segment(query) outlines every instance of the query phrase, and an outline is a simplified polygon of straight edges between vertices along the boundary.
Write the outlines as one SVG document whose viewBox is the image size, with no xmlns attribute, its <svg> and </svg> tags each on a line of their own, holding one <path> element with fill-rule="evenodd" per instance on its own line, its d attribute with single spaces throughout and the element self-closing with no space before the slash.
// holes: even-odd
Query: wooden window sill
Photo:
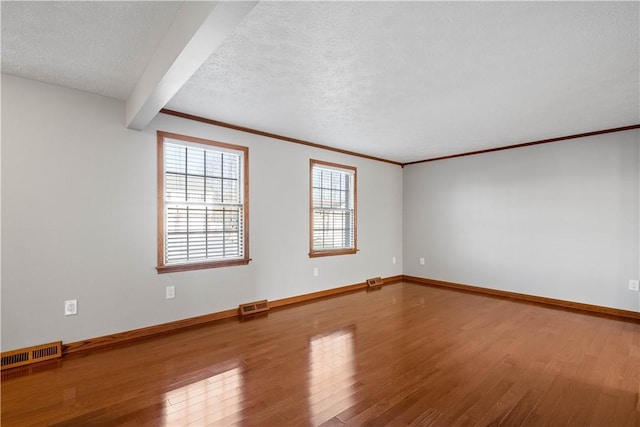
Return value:
<svg viewBox="0 0 640 427">
<path fill-rule="evenodd" d="M 206 262 L 193 263 L 174 265 L 167 265 L 157 266 L 156 269 L 158 274 L 170 273 L 175 272 L 196 270 L 226 267 L 234 266 L 247 265 L 252 260 L 248 258 L 241 259 L 227 260 L 222 261 Z"/>
</svg>

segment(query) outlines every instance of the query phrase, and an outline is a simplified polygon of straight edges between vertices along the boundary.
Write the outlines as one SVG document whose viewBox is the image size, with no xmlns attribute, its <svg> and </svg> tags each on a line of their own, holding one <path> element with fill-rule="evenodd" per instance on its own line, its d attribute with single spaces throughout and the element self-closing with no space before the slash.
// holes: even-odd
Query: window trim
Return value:
<svg viewBox="0 0 640 427">
<path fill-rule="evenodd" d="M 245 147 L 227 143 L 162 131 L 157 131 L 157 264 L 156 269 L 158 274 L 174 272 L 225 267 L 231 266 L 246 265 L 251 261 L 249 254 L 249 160 L 248 147 Z M 226 260 L 195 262 L 167 265 L 165 263 L 165 234 L 164 213 L 165 207 L 164 198 L 164 146 L 165 138 L 237 151 L 243 153 L 243 190 L 244 252 L 243 258 Z"/>
<path fill-rule="evenodd" d="M 354 254 L 358 252 L 357 241 L 357 178 L 357 167 L 328 162 L 314 159 L 310 159 L 309 174 L 309 252 L 308 256 L 311 258 L 318 257 L 343 255 Z M 313 246 L 314 229 L 313 194 L 313 170 L 315 165 L 330 167 L 328 168 L 340 169 L 353 172 L 353 210 L 354 214 L 353 223 L 353 248 L 333 249 L 315 250 Z"/>
</svg>

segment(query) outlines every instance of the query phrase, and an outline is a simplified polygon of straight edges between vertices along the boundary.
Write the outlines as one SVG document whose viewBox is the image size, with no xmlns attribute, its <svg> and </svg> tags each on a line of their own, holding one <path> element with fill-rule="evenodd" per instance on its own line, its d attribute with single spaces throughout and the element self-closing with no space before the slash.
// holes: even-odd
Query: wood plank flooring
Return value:
<svg viewBox="0 0 640 427">
<path fill-rule="evenodd" d="M 103 351 L 66 357 L 58 360 L 2 373 L 1 426 L 228 426 L 344 426 L 640 426 L 640 323 L 603 317 L 440 288 L 401 283 L 280 309 L 249 320 L 227 320 Z"/>
</svg>

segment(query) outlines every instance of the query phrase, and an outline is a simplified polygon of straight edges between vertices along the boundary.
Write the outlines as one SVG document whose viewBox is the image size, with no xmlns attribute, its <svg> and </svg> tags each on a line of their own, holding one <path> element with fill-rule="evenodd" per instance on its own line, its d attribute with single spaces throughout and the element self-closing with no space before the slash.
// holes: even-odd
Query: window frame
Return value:
<svg viewBox="0 0 640 427">
<path fill-rule="evenodd" d="M 157 264 L 156 269 L 158 274 L 174 272 L 226 267 L 232 266 L 247 265 L 251 260 L 249 256 L 249 160 L 248 147 L 163 131 L 157 131 Z M 180 141 L 190 144 L 198 144 L 211 147 L 234 151 L 242 154 L 242 169 L 240 173 L 243 180 L 242 186 L 243 198 L 242 202 L 244 231 L 242 238 L 244 249 L 242 258 L 186 262 L 178 264 L 166 264 L 165 259 L 165 188 L 164 149 L 165 139 Z"/>
<path fill-rule="evenodd" d="M 358 252 L 357 241 L 357 168 L 353 166 L 346 165 L 314 159 L 310 159 L 309 168 L 309 256 L 310 258 L 317 257 L 332 256 L 354 254 Z M 313 192 L 313 172 L 315 166 L 323 167 L 330 169 L 352 173 L 353 178 L 352 182 L 353 210 L 353 248 L 324 249 L 314 249 L 313 240 L 314 242 L 314 215 Z"/>
</svg>

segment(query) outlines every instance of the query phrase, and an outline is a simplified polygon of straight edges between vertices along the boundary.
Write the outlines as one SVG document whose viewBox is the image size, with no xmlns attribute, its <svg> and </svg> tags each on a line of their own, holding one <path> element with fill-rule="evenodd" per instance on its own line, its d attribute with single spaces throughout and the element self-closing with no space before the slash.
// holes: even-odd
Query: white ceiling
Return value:
<svg viewBox="0 0 640 427">
<path fill-rule="evenodd" d="M 640 2 L 259 2 L 167 103 L 166 108 L 225 122 L 401 162 L 405 162 L 639 123 L 640 119 Z M 2 72 L 127 100 L 179 10 L 183 2 L 2 2 Z"/>
<path fill-rule="evenodd" d="M 171 24 L 182 2 L 58 2 L 54 1 L 32 2 L 27 1 L 13 2 L 1 1 L 2 72 L 40 81 L 125 100 L 129 96 L 159 42 Z"/>
</svg>

